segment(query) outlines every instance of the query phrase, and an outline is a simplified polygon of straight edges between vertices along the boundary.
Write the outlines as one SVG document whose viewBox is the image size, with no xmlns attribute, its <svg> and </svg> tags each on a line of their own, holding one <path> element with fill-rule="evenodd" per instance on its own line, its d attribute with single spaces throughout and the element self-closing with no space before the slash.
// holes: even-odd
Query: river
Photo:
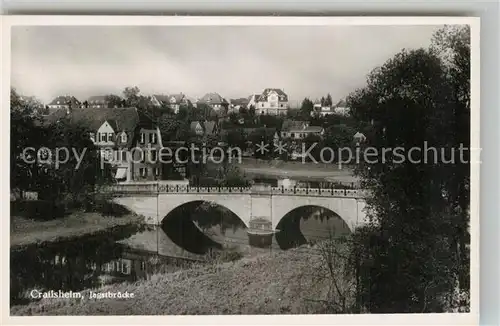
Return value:
<svg viewBox="0 0 500 326">
<path fill-rule="evenodd" d="M 239 218 L 225 208 L 201 202 L 194 202 L 180 207 L 168 215 L 161 226 L 133 226 L 95 236 L 78 237 L 67 241 L 29 246 L 20 250 L 11 250 L 11 305 L 24 304 L 32 300 L 30 294 L 33 289 L 42 290 L 80 291 L 89 288 L 95 288 L 105 284 L 146 279 L 157 273 L 172 272 L 193 264 L 203 264 L 210 254 L 230 251 L 238 253 L 238 257 L 265 253 L 273 251 L 285 250 L 332 236 L 340 236 L 350 233 L 347 225 L 333 213 L 317 207 L 304 207 L 296 209 L 285 216 L 277 227 L 278 231 L 272 238 L 272 243 L 265 247 L 250 247 L 246 228 Z"/>
</svg>

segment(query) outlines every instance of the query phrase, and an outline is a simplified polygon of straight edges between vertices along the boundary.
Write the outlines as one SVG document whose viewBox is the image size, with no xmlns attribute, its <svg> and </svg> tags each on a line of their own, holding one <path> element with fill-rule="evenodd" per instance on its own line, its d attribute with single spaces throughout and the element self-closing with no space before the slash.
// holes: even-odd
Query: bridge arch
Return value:
<svg viewBox="0 0 500 326">
<path fill-rule="evenodd" d="M 181 193 L 179 194 L 160 194 L 158 197 L 158 221 L 160 225 L 166 217 L 173 211 L 179 207 L 194 202 L 205 202 L 225 208 L 239 218 L 248 229 L 251 215 L 251 200 L 249 194 L 242 194 L 227 196 L 215 193 L 213 194 Z"/>
<path fill-rule="evenodd" d="M 234 233 L 238 230 L 245 230 L 245 224 L 235 213 L 223 206 L 216 204 L 197 200 L 184 203 L 179 205 L 170 211 L 162 220 L 159 227 L 168 239 L 184 250 L 194 254 L 204 254 L 213 249 L 222 249 L 226 234 L 231 229 Z"/>
<path fill-rule="evenodd" d="M 229 226 L 247 227 L 244 220 L 236 213 L 229 208 L 224 205 L 215 202 L 211 202 L 203 200 L 198 199 L 193 201 L 184 202 L 171 209 L 166 215 L 162 217 L 160 215 L 160 224 L 164 224 L 168 221 L 169 217 L 177 213 L 186 214 L 198 214 L 207 216 L 207 223 L 204 223 L 204 217 L 198 218 L 194 221 L 198 223 L 201 228 L 202 227 L 209 224 L 211 222 L 227 222 L 229 217 L 229 219 L 233 218 L 233 221 L 228 222 L 234 223 Z M 222 208 L 224 210 L 220 213 L 229 213 L 228 215 L 214 216 L 213 210 L 218 208 Z M 193 209 L 189 206 L 194 204 L 197 204 L 197 208 Z"/>
<path fill-rule="evenodd" d="M 323 208 L 328 210 L 339 216 L 347 225 L 351 233 L 359 224 L 363 223 L 364 215 L 365 202 L 355 198 L 338 198 L 318 197 L 296 196 L 274 196 L 272 209 L 273 217 L 273 228 L 276 229 L 278 225 L 287 214 L 301 207 L 313 206 Z"/>
<path fill-rule="evenodd" d="M 330 209 L 319 206 L 314 205 L 310 206 L 299 206 L 286 213 L 277 225 L 277 231 L 275 235 L 276 242 L 280 248 L 285 250 L 305 244 L 314 242 L 332 237 L 341 237 L 352 233 L 348 225 L 340 216 Z"/>
</svg>

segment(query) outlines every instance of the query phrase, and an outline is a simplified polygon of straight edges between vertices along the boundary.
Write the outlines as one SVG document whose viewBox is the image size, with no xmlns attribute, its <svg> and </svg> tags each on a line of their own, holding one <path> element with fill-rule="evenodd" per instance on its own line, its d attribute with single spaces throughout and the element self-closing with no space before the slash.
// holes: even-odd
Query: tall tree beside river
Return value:
<svg viewBox="0 0 500 326">
<path fill-rule="evenodd" d="M 437 312 L 447 309 L 447 303 L 454 292 L 461 271 L 460 264 L 464 254 L 457 254 L 457 243 L 468 223 L 468 197 L 465 190 L 468 186 L 467 164 L 443 162 L 442 148 L 448 161 L 456 145 L 461 142 L 468 148 L 468 138 L 457 136 L 458 126 L 468 125 L 467 86 L 457 87 L 459 85 L 468 85 L 468 76 L 462 66 L 458 71 L 445 64 L 437 51 L 420 50 L 402 51 L 370 74 L 365 88 L 357 90 L 348 97 L 348 102 L 356 121 L 372 123 L 370 145 L 378 151 L 377 159 L 371 158 L 371 162 L 362 162 L 355 171 L 362 179 L 362 185 L 372 191 L 372 195 L 367 201 L 372 224 L 359 233 L 359 243 L 361 247 L 359 292 L 362 305 L 372 312 L 390 313 L 415 312 Z M 452 49 L 460 54 L 454 57 L 458 65 L 469 60 L 467 53 L 467 38 L 458 38 L 448 31 L 435 41 L 444 48 L 452 44 Z M 385 161 L 382 160 L 382 149 L 404 147 L 404 159 L 393 152 L 385 153 Z M 437 153 L 428 155 L 425 163 L 425 146 L 437 148 Z M 450 37 L 455 41 L 445 43 Z"/>
</svg>

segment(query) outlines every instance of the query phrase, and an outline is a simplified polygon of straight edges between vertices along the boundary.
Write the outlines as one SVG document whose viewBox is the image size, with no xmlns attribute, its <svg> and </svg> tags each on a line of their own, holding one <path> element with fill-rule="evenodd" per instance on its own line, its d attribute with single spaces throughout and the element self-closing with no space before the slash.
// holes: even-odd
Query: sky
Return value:
<svg viewBox="0 0 500 326">
<path fill-rule="evenodd" d="M 194 98 L 200 97 L 209 92 L 216 92 L 227 98 L 238 98 L 261 92 L 266 88 L 281 88 L 288 94 L 291 102 L 299 102 L 306 97 L 316 99 L 330 93 L 334 102 L 344 98 L 357 88 L 365 86 L 368 73 L 404 48 L 409 49 L 429 46 L 434 32 L 442 26 L 392 26 L 17 26 L 12 28 L 11 47 L 11 84 L 22 95 L 35 96 L 46 104 L 59 95 L 73 95 L 82 101 L 93 95 L 115 94 L 120 95 L 126 86 L 138 86 L 144 95 L 182 93 Z"/>
</svg>

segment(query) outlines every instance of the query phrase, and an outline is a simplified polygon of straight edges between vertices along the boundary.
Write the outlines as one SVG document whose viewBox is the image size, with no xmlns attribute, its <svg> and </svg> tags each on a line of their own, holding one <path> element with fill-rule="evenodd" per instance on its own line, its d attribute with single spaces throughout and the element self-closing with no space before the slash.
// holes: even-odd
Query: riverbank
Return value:
<svg viewBox="0 0 500 326">
<path fill-rule="evenodd" d="M 11 249 L 16 249 L 24 246 L 44 243 L 49 242 L 56 242 L 66 240 L 73 237 L 89 235 L 119 227 L 143 223 L 143 218 L 134 214 L 129 214 L 119 217 L 104 216 L 98 213 L 93 213 L 75 212 L 68 216 L 63 218 L 46 221 L 39 221 L 28 219 L 18 216 L 12 216 L 10 223 L 10 245 Z"/>
<path fill-rule="evenodd" d="M 313 181 L 324 181 L 337 182 L 349 184 L 360 181 L 353 175 L 352 168 L 346 165 L 341 168 L 336 164 L 314 163 L 309 162 L 303 163 L 301 161 L 295 162 L 274 160 L 268 161 L 248 158 L 244 158 L 237 166 L 247 175 L 251 177 L 273 177 L 299 179 Z"/>
<path fill-rule="evenodd" d="M 321 259 L 314 248 L 300 248 L 283 252 L 269 253 L 233 262 L 211 265 L 179 271 L 174 273 L 154 275 L 148 280 L 134 283 L 126 283 L 110 285 L 93 290 L 94 292 L 133 293 L 135 298 L 123 299 L 88 299 L 89 291 L 83 291 L 84 300 L 76 299 L 46 299 L 23 306 L 15 306 L 10 309 L 11 315 L 171 315 L 232 314 L 287 314 L 324 313 L 321 300 L 325 298 L 328 286 L 317 278 L 318 267 L 321 263 Z"/>
</svg>

